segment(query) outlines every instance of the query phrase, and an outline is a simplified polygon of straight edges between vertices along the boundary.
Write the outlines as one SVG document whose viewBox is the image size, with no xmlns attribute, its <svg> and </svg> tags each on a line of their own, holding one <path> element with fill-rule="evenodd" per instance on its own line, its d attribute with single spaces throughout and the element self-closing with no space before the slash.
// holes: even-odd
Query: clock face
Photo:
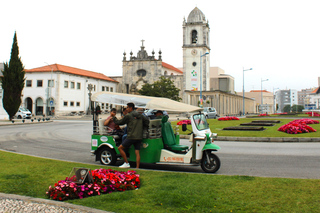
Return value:
<svg viewBox="0 0 320 213">
<path fill-rule="evenodd" d="M 196 49 L 192 49 L 191 53 L 192 55 L 196 55 L 197 54 L 197 50 Z"/>
<path fill-rule="evenodd" d="M 195 66 L 198 64 L 195 62 L 193 62 L 192 65 Z"/>
</svg>

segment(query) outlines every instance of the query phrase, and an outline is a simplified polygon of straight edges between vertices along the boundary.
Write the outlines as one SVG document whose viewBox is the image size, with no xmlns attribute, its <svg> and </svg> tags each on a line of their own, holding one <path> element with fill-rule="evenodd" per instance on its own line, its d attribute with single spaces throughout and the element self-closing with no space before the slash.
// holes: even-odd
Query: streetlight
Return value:
<svg viewBox="0 0 320 213">
<path fill-rule="evenodd" d="M 264 112 L 262 111 L 263 103 L 263 99 L 262 86 L 262 82 L 270 80 L 268 79 L 263 79 L 265 80 L 261 79 L 261 112 Z"/>
<path fill-rule="evenodd" d="M 245 96 L 244 82 L 244 72 L 247 71 L 252 70 L 252 68 L 248 69 L 244 69 L 243 67 L 243 116 L 245 113 L 245 99 L 244 94 Z"/>
<path fill-rule="evenodd" d="M 90 115 L 92 110 L 91 98 L 93 87 L 93 85 L 92 84 L 88 84 L 88 87 L 87 88 L 89 92 L 88 94 L 89 98 L 89 109 L 88 112 L 89 110 L 88 114 Z"/>
<path fill-rule="evenodd" d="M 273 88 L 273 113 L 275 113 L 276 109 L 275 97 L 274 92 L 276 90 L 281 88 Z"/>
<path fill-rule="evenodd" d="M 200 105 L 201 109 L 203 107 L 202 92 L 202 57 L 210 53 L 208 52 L 206 52 L 206 53 L 202 55 L 201 51 L 200 54 Z"/>
<path fill-rule="evenodd" d="M 50 106 L 50 112 L 51 116 L 53 116 L 52 113 L 52 107 L 50 102 L 52 93 L 53 82 L 54 82 L 52 78 L 53 74 L 53 69 L 51 65 L 50 65 L 46 62 L 43 63 L 47 64 L 51 69 L 51 75 L 50 86 L 48 83 L 48 88 L 50 88 L 48 91 L 48 102 Z"/>
</svg>

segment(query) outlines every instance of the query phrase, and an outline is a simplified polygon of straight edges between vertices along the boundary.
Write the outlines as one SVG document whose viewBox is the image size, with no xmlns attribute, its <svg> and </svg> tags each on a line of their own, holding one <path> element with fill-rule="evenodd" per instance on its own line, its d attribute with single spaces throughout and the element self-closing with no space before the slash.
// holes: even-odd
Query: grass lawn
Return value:
<svg viewBox="0 0 320 213">
<path fill-rule="evenodd" d="M 82 199 L 67 201 L 71 203 L 114 212 L 227 212 L 319 212 L 320 192 L 320 180 L 304 179 L 270 178 L 266 178 L 243 176 L 229 176 L 152 171 L 138 170 L 137 173 L 140 174 L 141 185 L 140 189 L 132 191 L 118 192 Z M 99 165 L 90 165 L 66 162 L 33 157 L 0 151 L 0 192 L 23 195 L 40 198 L 46 198 L 46 192 L 49 186 L 67 177 L 73 167 L 85 167 L 95 169 L 103 167 Z M 121 170 L 115 167 L 109 167 L 112 169 Z"/>
<path fill-rule="evenodd" d="M 310 126 L 317 130 L 315 131 L 317 132 L 298 134 L 289 134 L 282 132 L 276 130 L 282 125 L 286 124 L 295 119 L 275 118 L 271 118 L 258 117 L 254 118 L 241 118 L 240 120 L 220 121 L 216 119 L 209 119 L 207 120 L 210 126 L 211 131 L 214 133 L 218 133 L 218 136 L 223 136 L 246 137 L 320 137 L 320 124 L 310 124 Z M 264 131 L 237 131 L 223 130 L 223 128 L 233 126 L 240 126 L 241 123 L 249 123 L 254 120 L 280 120 L 280 123 L 277 123 L 273 126 L 266 126 Z M 183 132 L 181 126 L 179 126 L 179 130 L 180 134 L 187 134 L 191 132 L 189 131 Z M 173 128 L 178 121 L 172 122 Z M 191 125 L 186 126 L 191 130 Z M 297 117 L 296 119 L 302 119 Z M 310 117 L 305 117 L 308 118 Z"/>
</svg>

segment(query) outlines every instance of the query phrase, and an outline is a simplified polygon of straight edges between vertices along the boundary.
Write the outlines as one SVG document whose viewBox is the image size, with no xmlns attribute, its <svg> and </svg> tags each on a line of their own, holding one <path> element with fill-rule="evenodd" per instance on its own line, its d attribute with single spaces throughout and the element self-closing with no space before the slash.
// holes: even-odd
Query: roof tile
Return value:
<svg viewBox="0 0 320 213">
<path fill-rule="evenodd" d="M 27 73 L 30 72 L 52 72 L 50 71 L 57 72 L 62 72 L 77 75 L 93 78 L 98 79 L 115 82 L 117 82 L 117 81 L 101 73 L 94 72 L 72 67 L 67 66 L 58 64 L 54 64 L 46 66 L 45 66 L 32 69 L 25 69 L 26 74 Z"/>
<path fill-rule="evenodd" d="M 183 74 L 183 72 L 179 69 L 167 63 L 163 62 L 162 61 L 162 66 L 169 69 L 173 70 L 179 73 Z"/>
</svg>

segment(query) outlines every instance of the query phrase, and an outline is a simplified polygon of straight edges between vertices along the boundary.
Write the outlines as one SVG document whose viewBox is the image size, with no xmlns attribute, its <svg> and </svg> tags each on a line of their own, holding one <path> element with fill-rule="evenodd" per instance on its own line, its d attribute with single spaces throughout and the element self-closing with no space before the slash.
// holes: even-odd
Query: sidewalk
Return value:
<svg viewBox="0 0 320 213">
<path fill-rule="evenodd" d="M 87 207 L 71 204 L 66 202 L 56 201 L 45 199 L 36 198 L 25 196 L 9 194 L 0 193 L 0 212 L 7 212 L 5 213 L 13 212 L 11 213 L 20 212 L 32 213 L 35 212 L 56 212 L 79 213 L 109 213 L 106 211 L 104 211 Z"/>
</svg>

